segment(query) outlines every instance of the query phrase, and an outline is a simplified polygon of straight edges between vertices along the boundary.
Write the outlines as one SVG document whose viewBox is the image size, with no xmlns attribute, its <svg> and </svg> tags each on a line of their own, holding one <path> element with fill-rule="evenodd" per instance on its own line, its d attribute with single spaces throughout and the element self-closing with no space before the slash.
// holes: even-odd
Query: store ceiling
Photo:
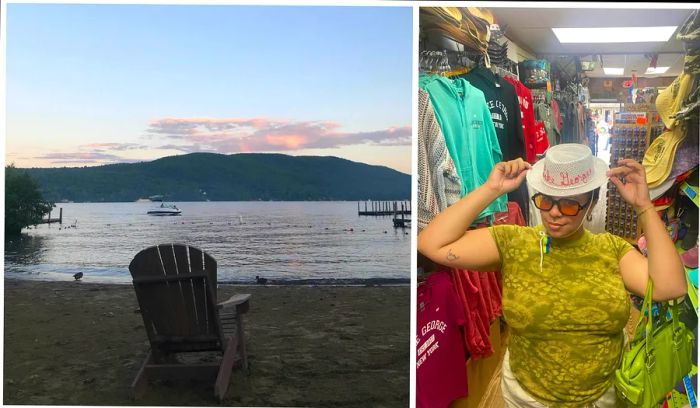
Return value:
<svg viewBox="0 0 700 408">
<path fill-rule="evenodd" d="M 615 78 L 631 76 L 634 69 L 640 77 L 676 76 L 682 72 L 684 51 L 684 43 L 675 39 L 675 33 L 668 42 L 639 43 L 560 44 L 551 29 L 555 27 L 610 27 L 633 26 L 637 27 L 652 26 L 680 26 L 693 11 L 689 9 L 616 9 L 594 8 L 500 8 L 491 6 L 489 9 L 495 17 L 497 23 L 504 27 L 508 38 L 519 46 L 539 57 L 551 58 L 557 55 L 577 55 L 586 60 L 593 60 L 597 61 L 595 70 L 585 73 L 589 77 L 598 77 Z M 644 54 L 659 53 L 657 66 L 671 66 L 666 73 L 653 75 L 645 74 L 651 59 Z M 608 76 L 602 71 L 599 54 L 605 67 L 625 67 L 624 76 Z"/>
</svg>

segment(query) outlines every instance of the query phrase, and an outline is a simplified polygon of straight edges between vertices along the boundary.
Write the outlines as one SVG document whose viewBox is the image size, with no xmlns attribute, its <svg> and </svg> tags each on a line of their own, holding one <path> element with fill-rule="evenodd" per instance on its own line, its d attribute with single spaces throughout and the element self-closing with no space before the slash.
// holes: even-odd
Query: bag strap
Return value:
<svg viewBox="0 0 700 408">
<path fill-rule="evenodd" d="M 646 324 L 645 347 L 645 352 L 648 357 L 653 351 L 653 329 L 653 312 L 652 308 L 653 284 L 653 280 L 649 277 L 642 308 L 642 319 L 644 314 L 644 310 L 648 311 L 647 316 Z M 653 365 L 653 360 L 651 363 L 647 360 L 647 365 Z"/>
<path fill-rule="evenodd" d="M 647 356 L 647 364 L 650 368 L 654 363 L 654 358 L 649 359 L 650 355 L 653 354 L 653 324 L 655 320 L 660 324 L 666 320 L 671 320 L 674 333 L 678 333 L 679 325 L 679 309 L 678 301 L 669 301 L 664 303 L 664 307 L 659 307 L 659 316 L 655 319 L 653 315 L 652 305 L 653 303 L 653 280 L 649 277 L 644 299 L 640 312 L 640 317 L 635 329 L 635 340 L 640 340 L 644 335 L 645 347 L 645 352 Z M 670 310 L 670 318 L 666 315 L 669 308 Z M 646 313 L 646 323 L 642 325 Z M 641 332 L 645 329 L 645 333 Z"/>
</svg>

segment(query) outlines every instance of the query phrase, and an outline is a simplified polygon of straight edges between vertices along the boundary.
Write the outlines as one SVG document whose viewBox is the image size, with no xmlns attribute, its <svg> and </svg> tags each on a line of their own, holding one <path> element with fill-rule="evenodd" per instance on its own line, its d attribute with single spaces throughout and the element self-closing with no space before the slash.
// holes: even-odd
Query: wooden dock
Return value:
<svg viewBox="0 0 700 408">
<path fill-rule="evenodd" d="M 364 201 L 364 212 L 361 208 L 360 202 L 357 203 L 358 209 L 358 216 L 383 216 L 399 214 L 402 215 L 411 215 L 410 201 L 404 201 L 400 202 L 401 209 L 399 209 L 399 202 L 395 201 Z"/>
<path fill-rule="evenodd" d="M 40 220 L 39 224 L 46 224 L 57 223 L 62 224 L 62 208 L 59 208 L 59 218 L 51 218 L 51 211 L 49 212 L 48 218 Z"/>
<path fill-rule="evenodd" d="M 403 228 L 410 227 L 411 219 L 409 218 L 405 218 L 405 214 L 410 214 L 410 211 L 406 212 L 404 207 L 404 203 L 402 203 L 401 206 L 401 210 L 400 212 L 396 212 L 393 217 L 393 222 L 394 228 Z M 397 216 L 400 215 L 400 218 Z"/>
<path fill-rule="evenodd" d="M 394 217 L 393 222 L 395 228 L 403 228 L 410 227 L 411 220 L 409 219 L 399 218 L 395 218 Z"/>
</svg>

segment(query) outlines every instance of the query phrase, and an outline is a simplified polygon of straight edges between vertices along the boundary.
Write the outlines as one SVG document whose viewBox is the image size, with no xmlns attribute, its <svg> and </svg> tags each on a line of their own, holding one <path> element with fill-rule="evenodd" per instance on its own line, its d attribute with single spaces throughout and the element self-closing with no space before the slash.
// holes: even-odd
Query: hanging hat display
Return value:
<svg viewBox="0 0 700 408">
<path fill-rule="evenodd" d="M 691 74 L 695 74 L 700 73 L 700 14 L 697 9 L 695 9 L 677 31 L 676 39 L 684 42 L 686 53 L 684 60 L 684 72 Z"/>
<path fill-rule="evenodd" d="M 682 104 L 690 92 L 694 76 L 683 72 L 675 79 L 672 84 L 660 92 L 656 99 L 656 107 L 666 128 L 672 129 L 678 121 L 673 116 L 681 110 Z"/>
<path fill-rule="evenodd" d="M 458 7 L 422 7 L 420 10 L 420 28 L 422 32 L 427 32 L 435 31 L 473 50 L 476 50 L 485 55 L 488 42 L 487 38 L 488 34 L 483 30 L 487 29 L 485 22 L 480 22 L 478 28 L 475 22 L 477 18 L 467 18 Z"/>
<path fill-rule="evenodd" d="M 683 138 L 679 144 L 673 159 L 673 164 L 667 180 L 675 180 L 680 175 L 697 166 L 699 157 L 698 156 L 699 143 L 697 133 L 694 134 L 686 132 L 687 136 Z"/>
<path fill-rule="evenodd" d="M 684 126 L 679 126 L 671 130 L 665 132 L 655 139 L 646 150 L 642 163 L 645 169 L 647 178 L 647 183 L 650 188 L 657 187 L 663 183 L 669 176 L 671 172 L 677 148 L 685 135 Z"/>
<path fill-rule="evenodd" d="M 649 189 L 650 199 L 654 200 L 663 195 L 676 184 L 674 179 L 668 179 L 663 183 L 656 187 Z"/>
</svg>

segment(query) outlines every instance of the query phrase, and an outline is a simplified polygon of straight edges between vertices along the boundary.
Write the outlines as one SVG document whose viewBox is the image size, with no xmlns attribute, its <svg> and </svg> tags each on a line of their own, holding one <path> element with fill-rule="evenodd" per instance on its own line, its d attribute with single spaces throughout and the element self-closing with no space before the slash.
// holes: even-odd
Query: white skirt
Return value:
<svg viewBox="0 0 700 408">
<path fill-rule="evenodd" d="M 507 408 L 550 408 L 536 400 L 524 390 L 512 373 L 509 362 L 509 350 L 506 350 L 503 361 L 502 368 L 501 386 L 503 398 Z M 614 384 L 596 401 L 581 406 L 581 408 L 614 408 L 622 405 L 618 401 Z"/>
</svg>

